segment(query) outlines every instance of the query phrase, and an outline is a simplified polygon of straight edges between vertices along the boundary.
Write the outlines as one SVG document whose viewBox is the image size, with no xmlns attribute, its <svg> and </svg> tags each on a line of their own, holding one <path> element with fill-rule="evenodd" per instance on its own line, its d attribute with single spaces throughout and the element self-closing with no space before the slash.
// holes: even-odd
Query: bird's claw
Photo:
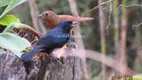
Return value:
<svg viewBox="0 0 142 80">
<path fill-rule="evenodd" d="M 41 52 L 39 53 L 33 57 L 34 62 L 35 61 L 39 61 L 40 56 L 42 56 L 46 54 L 47 53 Z"/>
</svg>

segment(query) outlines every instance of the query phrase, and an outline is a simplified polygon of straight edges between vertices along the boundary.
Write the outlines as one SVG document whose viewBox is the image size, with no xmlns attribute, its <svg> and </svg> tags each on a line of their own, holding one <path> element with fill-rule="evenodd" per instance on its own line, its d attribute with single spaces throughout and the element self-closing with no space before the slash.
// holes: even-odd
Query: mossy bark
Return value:
<svg viewBox="0 0 142 80">
<path fill-rule="evenodd" d="M 35 61 L 30 62 L 26 63 L 22 61 L 16 56 L 11 52 L 10 51 L 6 51 L 1 49 L 0 52 L 0 80 L 83 80 L 82 70 L 81 63 L 81 58 L 72 56 L 69 56 L 63 59 L 63 63 L 61 64 L 55 60 L 50 57 L 51 56 L 46 55 L 40 58 L 40 60 L 35 62 Z"/>
</svg>

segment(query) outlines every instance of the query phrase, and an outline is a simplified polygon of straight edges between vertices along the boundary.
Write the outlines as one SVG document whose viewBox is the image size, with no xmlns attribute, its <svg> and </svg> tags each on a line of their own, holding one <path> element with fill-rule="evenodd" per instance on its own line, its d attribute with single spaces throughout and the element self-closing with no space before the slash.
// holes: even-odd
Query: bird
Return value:
<svg viewBox="0 0 142 80">
<path fill-rule="evenodd" d="M 89 21 L 95 19 L 90 17 L 79 18 L 74 16 L 68 15 L 58 15 L 52 11 L 45 11 L 43 12 L 39 15 L 37 19 L 40 19 L 48 25 L 49 28 L 50 26 L 50 29 L 54 29 L 62 20 L 69 20 L 74 21 L 79 23 L 80 22 Z"/>
<path fill-rule="evenodd" d="M 69 40 L 70 38 L 70 30 L 78 23 L 76 22 L 75 22 L 67 20 L 64 20 L 60 22 L 57 26 L 57 27 L 49 31 L 39 39 L 33 49 L 26 53 L 22 54 L 21 59 L 21 60 L 25 61 L 29 61 L 33 60 L 33 57 L 37 54 L 41 52 L 51 53 L 54 49 L 63 47 Z"/>
</svg>

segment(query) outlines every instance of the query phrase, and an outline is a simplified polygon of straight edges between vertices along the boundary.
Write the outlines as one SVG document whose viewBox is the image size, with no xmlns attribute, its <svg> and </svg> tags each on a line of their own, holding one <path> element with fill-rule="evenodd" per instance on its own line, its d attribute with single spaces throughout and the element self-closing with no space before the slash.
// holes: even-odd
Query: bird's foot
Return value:
<svg viewBox="0 0 142 80">
<path fill-rule="evenodd" d="M 75 42 L 71 41 L 68 42 L 68 43 L 64 45 L 61 49 L 56 49 L 58 50 L 53 51 L 53 56 L 59 60 L 63 60 L 60 58 L 67 56 L 69 54 L 65 54 L 69 51 L 73 51 L 72 50 L 77 48 L 77 46 Z"/>
<path fill-rule="evenodd" d="M 61 57 L 64 56 L 65 50 L 66 47 L 67 49 L 66 43 L 61 49 L 57 49 L 52 52 L 52 55 L 59 60 L 60 60 Z"/>
<path fill-rule="evenodd" d="M 34 61 L 39 61 L 39 58 L 47 53 L 43 52 L 41 52 L 37 54 L 33 57 Z"/>
<path fill-rule="evenodd" d="M 67 44 L 66 45 L 67 48 L 73 48 L 74 49 L 78 48 L 77 44 L 73 41 L 69 40 Z"/>
</svg>

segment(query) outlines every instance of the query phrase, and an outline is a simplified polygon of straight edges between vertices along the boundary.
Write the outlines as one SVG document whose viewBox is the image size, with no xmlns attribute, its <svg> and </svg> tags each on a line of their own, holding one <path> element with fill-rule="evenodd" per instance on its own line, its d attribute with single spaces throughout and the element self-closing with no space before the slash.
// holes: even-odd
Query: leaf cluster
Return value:
<svg viewBox="0 0 142 80">
<path fill-rule="evenodd" d="M 7 6 L 6 8 L 0 16 L 0 23 L 1 27 L 6 27 L 2 33 L 0 33 L 0 48 L 3 48 L 11 51 L 17 55 L 19 58 L 21 55 L 21 51 L 25 50 L 25 48 L 29 47 L 31 45 L 29 41 L 24 38 L 20 38 L 22 37 L 16 35 L 13 33 L 10 32 L 14 29 L 13 28 L 23 29 L 20 22 L 19 18 L 18 18 L 13 15 L 5 15 L 7 14 L 14 8 L 19 5 L 27 1 L 28 0 L 1 0 L 0 3 L 0 7 Z"/>
</svg>

